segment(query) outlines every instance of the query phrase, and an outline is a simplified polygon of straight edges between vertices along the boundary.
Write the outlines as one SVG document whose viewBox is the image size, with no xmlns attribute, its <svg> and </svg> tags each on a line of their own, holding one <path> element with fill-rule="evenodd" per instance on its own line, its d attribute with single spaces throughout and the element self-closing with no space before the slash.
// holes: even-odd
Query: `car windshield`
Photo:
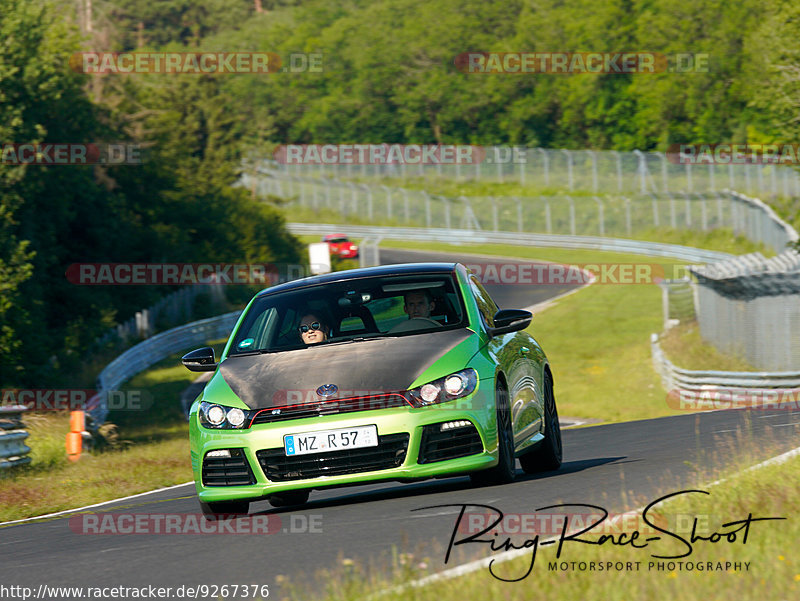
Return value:
<svg viewBox="0 0 800 601">
<path fill-rule="evenodd" d="M 310 286 L 295 290 L 265 294 L 254 301 L 241 323 L 229 352 L 231 356 L 256 352 L 271 352 L 304 348 L 313 344 L 333 344 L 389 336 L 407 336 L 466 326 L 464 305 L 452 274 L 406 274 L 401 276 L 371 277 Z M 307 330 L 322 330 L 326 335 L 304 337 L 301 333 L 301 325 Z"/>
<path fill-rule="evenodd" d="M 332 243 L 339 243 L 348 242 L 348 238 L 344 237 L 336 237 L 332 238 L 329 238 L 325 241 Z"/>
</svg>

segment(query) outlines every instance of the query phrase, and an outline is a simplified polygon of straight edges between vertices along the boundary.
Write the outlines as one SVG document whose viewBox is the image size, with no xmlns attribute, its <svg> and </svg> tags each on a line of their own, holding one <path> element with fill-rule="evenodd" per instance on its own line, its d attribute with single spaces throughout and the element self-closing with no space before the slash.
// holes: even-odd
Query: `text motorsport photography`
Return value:
<svg viewBox="0 0 800 601">
<path fill-rule="evenodd" d="M 722 521 L 709 520 L 707 516 L 691 516 L 691 523 L 686 516 L 671 516 L 653 508 L 671 499 L 693 495 L 712 495 L 704 490 L 687 489 L 674 492 L 655 499 L 642 510 L 611 517 L 619 526 L 606 524 L 610 512 L 599 505 L 574 503 L 558 504 L 537 508 L 533 515 L 514 520 L 514 527 L 503 529 L 509 523 L 504 513 L 495 506 L 480 504 L 449 504 L 422 507 L 411 511 L 451 508 L 459 508 L 444 558 L 444 564 L 448 563 L 454 550 L 463 545 L 478 545 L 486 549 L 492 559 L 487 570 L 495 579 L 507 582 L 519 582 L 531 575 L 535 568 L 539 548 L 549 548 L 556 556 L 545 559 L 549 571 L 638 571 L 644 563 L 640 557 L 648 557 L 647 571 L 708 571 L 749 570 L 750 562 L 738 561 L 698 561 L 689 559 L 698 547 L 722 543 L 733 552 L 744 545 L 760 530 L 764 531 L 769 524 L 754 525 L 759 522 L 786 521 L 786 517 L 755 517 L 751 511 L 745 518 Z M 567 561 L 568 548 L 582 547 L 629 549 L 635 561 Z M 512 557 L 527 557 L 527 564 L 513 574 L 498 566 L 501 554 L 510 552 Z"/>
</svg>

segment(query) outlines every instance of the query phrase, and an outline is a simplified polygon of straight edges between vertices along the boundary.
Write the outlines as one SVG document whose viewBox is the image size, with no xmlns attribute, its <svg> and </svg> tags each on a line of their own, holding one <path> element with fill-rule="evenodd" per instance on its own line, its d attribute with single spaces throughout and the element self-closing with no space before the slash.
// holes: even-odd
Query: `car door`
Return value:
<svg viewBox="0 0 800 601">
<path fill-rule="evenodd" d="M 541 430 L 543 405 L 540 390 L 541 383 L 536 379 L 539 372 L 537 368 L 543 357 L 541 349 L 529 335 L 523 332 L 515 332 L 494 337 L 489 340 L 487 350 L 504 372 L 508 381 L 509 395 L 513 427 L 515 435 L 515 447 L 523 444 Z M 493 317 L 499 308 L 473 273 L 469 275 L 469 286 L 480 313 L 484 328 L 493 327 Z"/>
</svg>

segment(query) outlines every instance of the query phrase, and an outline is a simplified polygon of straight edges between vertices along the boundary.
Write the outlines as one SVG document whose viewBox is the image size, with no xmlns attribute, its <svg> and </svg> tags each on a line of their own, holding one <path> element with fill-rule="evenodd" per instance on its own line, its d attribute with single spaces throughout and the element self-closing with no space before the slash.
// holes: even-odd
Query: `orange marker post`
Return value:
<svg viewBox="0 0 800 601">
<path fill-rule="evenodd" d="M 82 451 L 82 433 L 85 428 L 85 413 L 81 410 L 70 411 L 70 431 L 67 435 L 66 440 L 66 449 L 69 460 L 74 462 L 79 459 Z"/>
</svg>

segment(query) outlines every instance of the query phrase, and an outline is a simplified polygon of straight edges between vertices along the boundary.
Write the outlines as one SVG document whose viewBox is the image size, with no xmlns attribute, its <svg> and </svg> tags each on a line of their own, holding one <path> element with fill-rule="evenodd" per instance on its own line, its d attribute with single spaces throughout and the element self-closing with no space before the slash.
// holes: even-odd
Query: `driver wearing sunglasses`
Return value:
<svg viewBox="0 0 800 601">
<path fill-rule="evenodd" d="M 327 340 L 328 334 L 328 329 L 324 324 L 320 318 L 313 314 L 306 314 L 301 320 L 298 330 L 303 341 L 306 345 L 316 344 Z"/>
</svg>

